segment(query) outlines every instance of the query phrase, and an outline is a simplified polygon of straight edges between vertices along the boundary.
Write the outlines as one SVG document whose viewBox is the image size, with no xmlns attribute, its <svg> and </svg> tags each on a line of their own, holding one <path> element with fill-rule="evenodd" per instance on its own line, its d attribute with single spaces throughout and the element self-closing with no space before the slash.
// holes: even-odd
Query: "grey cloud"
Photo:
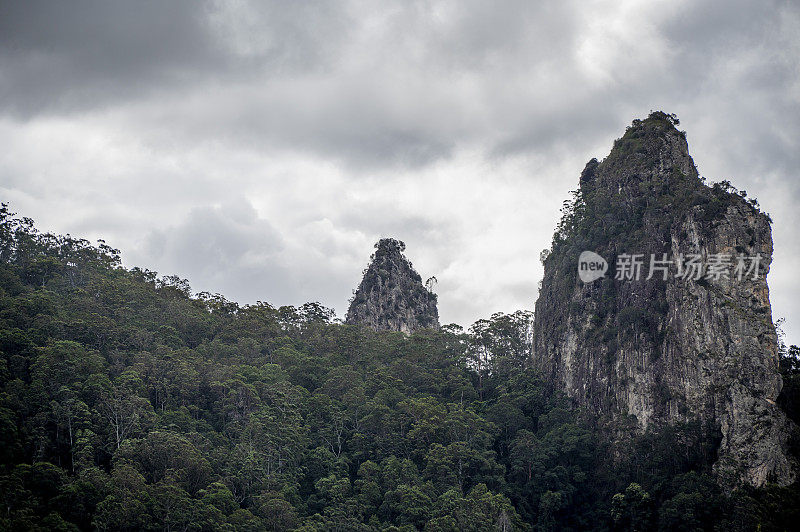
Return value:
<svg viewBox="0 0 800 532">
<path fill-rule="evenodd" d="M 376 238 L 391 237 L 402 239 L 413 239 L 417 241 L 427 241 L 444 240 L 454 231 L 450 223 L 431 219 L 420 215 L 406 215 L 399 213 L 387 217 L 388 206 L 384 204 L 362 204 L 359 208 L 348 210 L 336 218 L 337 223 L 343 227 L 357 229 L 368 227 Z M 420 190 L 420 194 L 424 194 L 425 190 Z"/>
<path fill-rule="evenodd" d="M 221 83 L 257 77 L 266 73 L 270 76 L 312 70 L 328 62 L 347 21 L 346 15 L 334 9 L 332 2 L 288 3 L 279 1 L 238 3 L 239 12 L 222 2 L 185 0 L 162 1 L 86 0 L 66 3 L 55 0 L 33 0 L 24 2 L 3 2 L 0 11 L 0 108 L 22 118 L 51 113 L 71 113 L 148 97 L 164 97 L 166 92 L 184 90 L 193 84 Z"/>
<path fill-rule="evenodd" d="M 178 224 L 151 231 L 143 245 L 132 253 L 134 260 L 164 274 L 175 274 L 189 279 L 194 291 L 220 292 L 230 299 L 244 303 L 252 303 L 259 299 L 276 305 L 292 304 L 297 305 L 307 301 L 320 301 L 329 306 L 342 308 L 339 303 L 349 291 L 350 278 L 354 272 L 343 271 L 332 263 L 337 256 L 350 250 L 330 245 L 330 241 L 316 241 L 311 249 L 303 249 L 310 244 L 295 234 L 286 239 L 267 219 L 261 218 L 247 200 L 241 198 L 219 206 L 194 207 Z"/>
<path fill-rule="evenodd" d="M 756 45 L 764 38 L 765 34 L 773 29 L 779 20 L 781 6 L 786 4 L 778 0 L 755 2 L 748 0 L 736 0 L 728 2 L 723 8 L 719 3 L 710 0 L 688 2 L 673 18 L 664 22 L 663 28 L 666 36 L 675 43 L 691 45 L 691 51 L 695 52 L 698 58 L 703 57 L 708 63 L 716 59 L 711 51 L 730 52 L 732 48 L 740 48 Z"/>
<path fill-rule="evenodd" d="M 413 2 L 388 10 L 350 2 L 242 2 L 235 8 L 220 2 L 88 2 L 68 5 L 54 0 L 4 4 L 0 21 L 0 94 L 8 112 L 29 117 L 44 113 L 74 112 L 133 101 L 152 102 L 157 110 L 143 115 L 173 141 L 192 143 L 225 139 L 240 145 L 298 150 L 336 159 L 360 172 L 387 165 L 415 168 L 450 157 L 459 146 L 477 142 L 497 157 L 532 150 L 547 153 L 560 144 L 577 143 L 583 149 L 602 134 L 607 136 L 617 115 L 629 120 L 663 103 L 682 104 L 673 95 L 690 96 L 710 74 L 708 65 L 755 44 L 779 22 L 781 9 L 745 2 L 725 10 L 710 2 L 693 3 L 664 15 L 652 27 L 669 45 L 659 64 L 647 64 L 644 74 L 624 67 L 608 72 L 625 83 L 594 87 L 576 63 L 577 49 L 592 30 L 593 14 L 580 3 L 510 1 L 501 5 L 482 3 Z M 798 76 L 774 61 L 751 73 L 747 82 L 772 86 L 793 84 Z M 142 107 L 131 108 L 135 123 Z M 640 43 L 627 43 L 634 52 Z"/>
<path fill-rule="evenodd" d="M 585 151 L 604 133 L 610 139 L 619 134 L 620 128 L 617 120 L 621 113 L 618 107 L 612 105 L 593 108 L 589 105 L 563 106 L 556 104 L 555 108 L 544 110 L 529 117 L 526 124 L 520 126 L 513 134 L 501 139 L 492 149 L 492 153 L 496 158 L 523 152 L 536 151 L 540 153 L 555 154 L 565 148 L 577 151 Z M 576 169 L 576 176 L 581 170 Z"/>
<path fill-rule="evenodd" d="M 199 207 L 192 210 L 178 225 L 154 231 L 148 236 L 144 248 L 136 253 L 139 259 L 159 269 L 161 274 L 177 274 L 191 279 L 195 290 L 220 291 L 220 286 L 225 285 L 231 293 L 225 295 L 232 298 L 244 300 L 257 299 L 268 301 L 286 301 L 292 297 L 291 274 L 280 262 L 280 256 L 285 247 L 282 237 L 267 221 L 259 219 L 251 205 L 243 200 L 220 207 Z"/>
<path fill-rule="evenodd" d="M 496 98 L 502 101 L 502 77 L 527 77 L 526 70 L 567 48 L 576 30 L 569 4 L 548 2 L 538 7 L 528 2 L 511 2 L 503 8 L 476 2 L 459 7 L 445 2 L 418 2 L 387 10 L 345 2 L 284 3 L 240 3 L 237 10 L 224 3 L 91 2 L 69 5 L 47 1 L 4 6 L 0 24 L 0 93 L 5 111 L 21 118 L 96 110 L 103 106 L 135 105 L 129 112 L 137 117 L 140 103 L 162 102 L 151 122 L 161 118 L 164 134 L 185 143 L 226 139 L 236 143 L 288 148 L 335 158 L 359 171 L 389 165 L 414 168 L 450 157 L 457 145 L 481 137 L 505 111 L 490 103 Z M 497 87 L 469 88 L 475 83 L 463 76 L 479 74 L 483 68 L 495 71 Z M 193 106 L 180 105 L 195 98 Z M 517 101 L 523 94 L 508 95 Z"/>
<path fill-rule="evenodd" d="M 4 2 L 0 8 L 0 82 L 0 99 L 5 110 L 24 116 L 50 112 L 67 112 L 95 107 L 98 103 L 123 101 L 135 94 L 146 94 L 214 58 L 218 54 L 206 29 L 205 8 L 196 2 L 138 2 L 108 1 L 68 2 L 34 0 L 30 2 Z"/>
</svg>

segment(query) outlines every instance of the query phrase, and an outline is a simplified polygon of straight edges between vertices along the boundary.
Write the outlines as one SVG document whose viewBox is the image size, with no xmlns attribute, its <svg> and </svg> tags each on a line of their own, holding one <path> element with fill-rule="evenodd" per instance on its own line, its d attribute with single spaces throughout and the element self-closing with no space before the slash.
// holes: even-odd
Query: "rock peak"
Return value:
<svg viewBox="0 0 800 532">
<path fill-rule="evenodd" d="M 636 118 L 626 130 L 623 136 L 615 141 L 612 149 L 607 157 L 599 164 L 595 158 L 588 162 L 581 175 L 580 186 L 582 191 L 591 191 L 595 186 L 621 193 L 621 188 L 631 187 L 628 193 L 647 193 L 646 186 L 642 188 L 642 183 L 648 185 L 656 178 L 674 175 L 693 180 L 699 180 L 698 172 L 690 155 L 685 132 L 678 130 L 676 126 L 680 124 L 678 117 L 657 110 L 642 120 Z"/>
<path fill-rule="evenodd" d="M 346 316 L 346 323 L 366 325 L 376 330 L 389 330 L 411 333 L 424 328 L 439 328 L 437 296 L 422 284 L 422 279 L 404 255 L 405 245 L 403 241 L 392 238 L 383 238 L 374 245 L 375 249 L 360 285 L 355 292 Z"/>
<path fill-rule="evenodd" d="M 690 157 L 685 133 L 678 131 L 675 116 L 657 111 L 644 120 L 635 120 L 602 162 L 591 160 L 580 175 L 580 188 L 568 204 L 544 262 L 544 277 L 535 310 L 533 364 L 580 405 L 619 428 L 612 437 L 624 442 L 625 420 L 635 419 L 639 429 L 697 422 L 710 441 L 719 440 L 714 468 L 721 484 L 727 488 L 743 483 L 759 486 L 771 481 L 785 486 L 796 479 L 796 466 L 788 450 L 789 436 L 795 429 L 775 403 L 781 388 L 775 330 L 773 326 L 766 277 L 771 263 L 772 243 L 769 217 L 725 182 L 709 187 L 702 182 Z M 708 263 L 714 257 L 729 261 L 732 268 L 739 258 L 759 259 L 752 276 L 709 275 Z M 588 250 L 606 259 L 609 273 L 586 283 L 579 278 L 578 256 Z M 617 264 L 636 253 L 641 259 L 640 277 L 620 277 Z M 679 276 L 678 266 L 685 268 L 689 257 L 700 258 L 699 275 Z M 653 267 L 652 257 L 668 261 L 667 270 L 647 278 Z"/>
</svg>

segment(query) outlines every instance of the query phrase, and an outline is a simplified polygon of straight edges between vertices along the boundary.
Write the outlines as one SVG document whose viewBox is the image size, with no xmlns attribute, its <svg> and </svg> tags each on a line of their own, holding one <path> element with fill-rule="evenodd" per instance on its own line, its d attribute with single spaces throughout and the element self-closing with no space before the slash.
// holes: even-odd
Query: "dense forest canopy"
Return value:
<svg viewBox="0 0 800 532">
<path fill-rule="evenodd" d="M 628 453 L 609 454 L 604 427 L 576 409 L 528 366 L 530 313 L 496 314 L 464 331 L 453 325 L 407 335 L 340 324 L 331 310 L 314 303 L 276 308 L 266 303 L 239 305 L 217 294 L 193 294 L 186 280 L 121 265 L 119 251 L 105 244 L 37 232 L 31 219 L 17 217 L 3 204 L 0 217 L 0 526 L 3 530 L 589 530 L 790 530 L 800 518 L 799 486 L 721 492 L 710 473 L 717 443 L 693 424 L 666 427 L 634 436 Z M 784 392 L 780 403 L 796 421 L 800 410 L 800 368 L 797 348 L 783 349 Z"/>
</svg>

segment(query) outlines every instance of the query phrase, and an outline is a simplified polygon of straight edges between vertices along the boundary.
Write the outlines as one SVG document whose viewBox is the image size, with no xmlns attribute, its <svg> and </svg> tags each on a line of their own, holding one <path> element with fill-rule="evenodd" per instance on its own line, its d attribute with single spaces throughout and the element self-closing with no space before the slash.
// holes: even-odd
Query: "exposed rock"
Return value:
<svg viewBox="0 0 800 532">
<path fill-rule="evenodd" d="M 742 482 L 759 487 L 769 481 L 785 485 L 795 480 L 796 465 L 787 453 L 787 439 L 795 427 L 775 404 L 782 385 L 778 369 L 777 339 L 772 320 L 766 277 L 772 257 L 771 219 L 726 183 L 709 187 L 703 183 L 689 154 L 685 134 L 677 130 L 675 117 L 658 112 L 643 121 L 635 120 L 604 161 L 590 160 L 580 177 L 580 187 L 559 226 L 551 250 L 544 260 L 545 274 L 536 308 L 534 324 L 534 363 L 580 405 L 608 420 L 634 415 L 641 430 L 650 425 L 698 420 L 722 436 L 714 469 L 721 484 L 730 488 Z M 705 269 L 700 279 L 677 278 L 677 265 L 673 264 L 665 281 L 660 271 L 648 280 L 651 253 L 661 259 L 664 252 L 670 260 L 699 253 L 706 264 L 716 253 L 732 257 L 730 276 L 716 278 Z M 578 279 L 578 257 L 583 250 L 594 251 L 609 261 L 609 271 L 603 278 L 587 284 Z M 615 279 L 615 267 L 620 256 L 644 253 L 641 280 Z M 761 257 L 757 271 L 739 278 L 733 269 L 739 257 Z"/>
<path fill-rule="evenodd" d="M 437 296 L 423 285 L 421 277 L 402 253 L 405 249 L 405 245 L 402 241 L 386 238 L 375 244 L 376 250 L 350 305 L 346 317 L 346 322 L 350 324 L 362 324 L 377 330 L 390 330 L 411 333 L 423 328 L 439 328 Z"/>
</svg>

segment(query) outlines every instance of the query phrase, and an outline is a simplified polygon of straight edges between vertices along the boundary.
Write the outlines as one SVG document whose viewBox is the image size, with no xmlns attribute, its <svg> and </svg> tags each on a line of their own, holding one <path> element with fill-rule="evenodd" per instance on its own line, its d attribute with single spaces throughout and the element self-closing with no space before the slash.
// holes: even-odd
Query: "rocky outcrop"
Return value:
<svg viewBox="0 0 800 532">
<path fill-rule="evenodd" d="M 375 244 L 376 250 L 360 284 L 354 295 L 346 316 L 346 324 L 362 324 L 377 330 L 386 330 L 399 331 L 410 334 L 420 329 L 439 327 L 437 304 L 437 296 L 423 284 L 420 276 L 403 254 L 406 245 L 401 241 L 386 237 Z"/>
<path fill-rule="evenodd" d="M 534 317 L 534 364 L 580 405 L 608 420 L 634 416 L 639 427 L 699 420 L 721 436 L 714 470 L 723 485 L 779 483 L 785 485 L 794 481 L 796 466 L 786 449 L 793 425 L 774 403 L 782 387 L 766 277 L 771 263 L 772 243 L 769 217 L 727 183 L 708 186 L 699 177 L 688 150 L 685 134 L 677 130 L 675 117 L 658 112 L 643 120 L 635 120 L 604 161 L 590 160 L 580 177 L 580 187 L 566 208 L 544 263 L 545 273 Z M 608 261 L 608 273 L 588 283 L 579 278 L 578 259 L 583 251 L 593 251 Z M 635 270 L 641 260 L 638 281 Z"/>
</svg>

